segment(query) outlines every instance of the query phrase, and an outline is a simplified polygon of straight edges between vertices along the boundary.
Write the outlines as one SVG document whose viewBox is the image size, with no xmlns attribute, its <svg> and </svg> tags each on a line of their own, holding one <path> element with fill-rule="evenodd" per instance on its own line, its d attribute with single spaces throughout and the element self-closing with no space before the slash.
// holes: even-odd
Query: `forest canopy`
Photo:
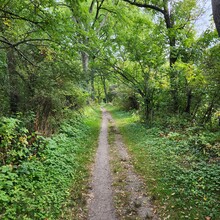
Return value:
<svg viewBox="0 0 220 220">
<path fill-rule="evenodd" d="M 204 11 L 203 6 L 196 1 L 132 1 L 128 0 L 120 1 L 52 1 L 39 0 L 35 1 L 9 1 L 3 0 L 0 10 L 1 20 L 0 52 L 1 60 L 1 91 L 0 96 L 2 101 L 1 110 L 2 115 L 13 115 L 17 113 L 28 114 L 32 112 L 35 118 L 35 129 L 45 133 L 51 133 L 55 125 L 64 115 L 67 110 L 79 110 L 87 100 L 123 102 L 129 108 L 138 108 L 146 123 L 152 123 L 155 117 L 160 116 L 162 112 L 167 114 L 182 114 L 201 124 L 217 120 L 216 116 L 219 112 L 219 95 L 218 52 L 219 42 L 216 31 L 209 28 L 198 36 L 196 26 L 196 22 Z"/>
</svg>

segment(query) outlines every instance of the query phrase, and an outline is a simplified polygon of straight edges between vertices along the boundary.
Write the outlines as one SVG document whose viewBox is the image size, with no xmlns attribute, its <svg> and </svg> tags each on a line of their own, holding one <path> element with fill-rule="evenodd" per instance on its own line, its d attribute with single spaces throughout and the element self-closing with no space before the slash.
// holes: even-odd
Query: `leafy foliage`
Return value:
<svg viewBox="0 0 220 220">
<path fill-rule="evenodd" d="M 28 130 L 24 128 L 19 120 L 10 118 L 3 118 L 1 121 L 1 155 L 8 157 L 1 157 L 1 161 L 2 165 L 0 169 L 0 204 L 1 202 L 0 215 L 1 219 L 57 219 L 61 214 L 62 208 L 67 202 L 71 192 L 70 190 L 72 187 L 77 191 L 80 183 L 86 174 L 86 166 L 93 151 L 94 144 L 96 143 L 99 130 L 99 114 L 93 111 L 89 111 L 93 114 L 91 120 L 91 115 L 86 119 L 78 115 L 62 124 L 59 133 L 51 138 L 44 138 L 35 134 L 35 140 L 31 144 L 28 135 Z M 91 136 L 91 132 L 96 135 Z M 7 153 L 3 152 L 7 149 Z"/>
<path fill-rule="evenodd" d="M 168 217 L 172 219 L 192 219 L 196 218 L 200 219 L 209 216 L 213 219 L 218 219 L 220 212 L 218 204 L 220 187 L 219 186 L 220 177 L 219 160 L 219 131 L 214 133 L 197 127 L 187 127 L 179 129 L 176 126 L 175 129 L 167 127 L 155 127 L 147 129 L 141 124 L 137 122 L 137 118 L 133 115 L 112 109 L 113 114 L 129 148 L 134 158 L 133 162 L 136 168 L 145 179 L 150 191 L 152 199 L 156 204 L 160 204 L 160 213 L 164 218 Z"/>
</svg>

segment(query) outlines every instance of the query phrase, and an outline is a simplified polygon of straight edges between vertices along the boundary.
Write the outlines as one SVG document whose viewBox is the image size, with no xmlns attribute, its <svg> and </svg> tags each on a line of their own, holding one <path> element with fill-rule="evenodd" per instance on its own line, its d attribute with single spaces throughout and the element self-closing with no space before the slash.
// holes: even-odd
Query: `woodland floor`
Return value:
<svg viewBox="0 0 220 220">
<path fill-rule="evenodd" d="M 156 220 L 160 219 L 157 215 L 157 211 L 152 203 L 152 199 L 147 194 L 147 187 L 142 180 L 142 178 L 136 174 L 130 160 L 130 157 L 122 140 L 122 138 L 110 114 L 104 109 L 102 109 L 102 122 L 99 140 L 99 144 L 94 165 L 92 169 L 92 173 L 90 191 L 88 197 L 88 220 L 104 220 L 129 219 L 138 220 L 151 219 Z"/>
</svg>

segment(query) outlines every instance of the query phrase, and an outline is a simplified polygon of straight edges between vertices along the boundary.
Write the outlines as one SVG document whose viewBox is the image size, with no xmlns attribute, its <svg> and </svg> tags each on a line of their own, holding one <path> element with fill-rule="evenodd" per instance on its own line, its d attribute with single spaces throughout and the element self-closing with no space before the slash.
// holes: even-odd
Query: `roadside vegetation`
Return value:
<svg viewBox="0 0 220 220">
<path fill-rule="evenodd" d="M 220 208 L 219 204 L 220 194 L 220 163 L 219 159 L 220 153 L 219 149 L 220 139 L 220 131 L 210 131 L 201 127 L 194 127 L 186 123 L 182 123 L 180 118 L 175 121 L 169 121 L 169 126 L 163 124 L 147 128 L 144 124 L 140 123 L 139 116 L 133 112 L 133 114 L 119 110 L 115 107 L 109 106 L 108 108 L 111 112 L 132 156 L 134 165 L 137 171 L 143 176 L 152 199 L 158 207 L 158 211 L 163 219 L 217 219 L 220 215 Z"/>
<path fill-rule="evenodd" d="M 88 165 L 91 163 L 98 138 L 100 122 L 100 111 L 89 108 L 87 108 L 83 116 L 79 114 L 74 114 L 69 120 L 63 121 L 57 134 L 46 138 L 36 133 L 31 133 L 23 126 L 22 121 L 14 118 L 2 118 L 0 122 L 1 140 L 0 197 L 0 218 L 3 219 L 57 219 L 65 214 L 65 219 L 73 219 L 78 213 L 74 212 L 74 208 L 84 208 L 85 202 L 82 198 L 82 194 L 85 188 L 89 173 Z"/>
</svg>

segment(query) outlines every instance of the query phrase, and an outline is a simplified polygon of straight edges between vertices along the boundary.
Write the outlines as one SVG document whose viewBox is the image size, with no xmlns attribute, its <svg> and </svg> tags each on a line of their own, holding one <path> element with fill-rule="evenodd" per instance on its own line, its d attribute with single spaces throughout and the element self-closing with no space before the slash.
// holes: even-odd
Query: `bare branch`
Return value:
<svg viewBox="0 0 220 220">
<path fill-rule="evenodd" d="M 24 58 L 24 60 L 25 60 L 33 66 L 37 67 L 36 66 L 36 65 L 25 56 L 20 50 L 15 47 L 16 48 L 14 48 L 16 52 L 20 55 L 22 55 L 20 56 Z"/>
<path fill-rule="evenodd" d="M 18 46 L 18 45 L 30 42 L 37 41 L 44 41 L 55 42 L 50 39 L 42 39 L 38 38 L 40 39 L 29 39 L 23 40 L 12 45 L 14 47 Z"/>
<path fill-rule="evenodd" d="M 95 2 L 95 0 L 93 0 L 91 4 L 89 9 L 89 13 L 92 13 L 94 4 Z"/>
<path fill-rule="evenodd" d="M 22 17 L 16 14 L 9 11 L 7 11 L 3 9 L 0 8 L 0 12 L 1 11 L 9 15 L 14 16 L 15 19 L 19 19 L 22 20 L 27 21 L 36 25 L 41 24 L 39 23 L 43 23 L 41 22 L 36 21 L 29 19 L 28 19 L 24 17 Z"/>
<path fill-rule="evenodd" d="M 127 0 L 123 0 L 123 1 L 128 3 L 132 5 L 134 5 L 138 7 L 147 8 L 152 9 L 161 13 L 164 14 L 164 10 L 160 8 L 157 6 L 144 3 L 140 3 L 135 1 Z"/>
<path fill-rule="evenodd" d="M 50 39 L 46 39 L 48 38 L 44 39 L 40 39 L 42 38 L 36 39 L 27 39 L 20 41 L 16 43 L 12 43 L 7 40 L 8 39 L 2 36 L 0 36 L 1 38 L 0 37 L 0 42 L 1 42 L 9 46 L 10 47 L 15 48 L 21 44 L 28 44 L 30 42 L 45 42 L 43 41 L 55 42 Z M 0 47 L 0 49 L 6 48 L 4 47 Z"/>
<path fill-rule="evenodd" d="M 105 10 L 111 13 L 118 14 L 116 12 L 110 9 L 103 7 L 102 6 L 102 10 Z"/>
<path fill-rule="evenodd" d="M 92 23 L 92 27 L 94 27 L 97 20 L 98 20 L 99 14 L 100 11 L 104 2 L 104 0 L 102 0 L 100 3 L 100 5 L 98 1 L 97 2 L 97 6 L 96 13 L 93 24 Z"/>
</svg>

